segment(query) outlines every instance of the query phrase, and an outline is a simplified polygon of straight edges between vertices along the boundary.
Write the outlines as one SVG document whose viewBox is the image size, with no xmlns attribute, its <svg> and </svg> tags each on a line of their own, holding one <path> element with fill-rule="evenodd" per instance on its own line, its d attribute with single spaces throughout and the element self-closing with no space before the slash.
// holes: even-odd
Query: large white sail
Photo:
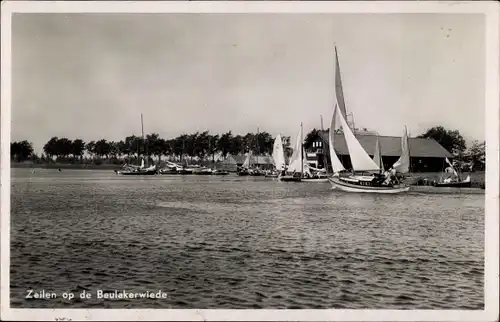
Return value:
<svg viewBox="0 0 500 322">
<path fill-rule="evenodd" d="M 335 122 L 337 114 L 337 105 L 335 105 L 329 131 L 329 149 L 333 172 L 336 173 L 341 172 L 339 171 L 345 170 L 335 151 L 334 146 L 335 130 L 336 122 Z"/>
<path fill-rule="evenodd" d="M 381 151 L 380 144 L 378 136 L 377 135 L 376 145 L 373 159 L 374 161 L 381 170 L 382 171 L 384 171 L 384 164 L 383 166 Z"/>
<path fill-rule="evenodd" d="M 396 170 L 396 172 L 402 173 L 406 173 L 409 172 L 410 163 L 409 146 L 408 141 L 407 130 L 405 126 L 405 130 L 401 141 L 402 153 L 399 159 L 393 164 L 392 168 Z"/>
<path fill-rule="evenodd" d="M 292 155 L 290 159 L 288 169 L 287 167 L 287 172 L 301 172 L 303 171 L 302 166 L 303 162 L 302 158 L 303 158 L 302 137 L 302 126 L 297 137 L 296 143 L 294 147 Z"/>
<path fill-rule="evenodd" d="M 242 166 L 244 168 L 249 168 L 250 166 L 251 151 L 250 150 L 247 154 L 247 156 Z"/>
<path fill-rule="evenodd" d="M 273 149 L 273 157 L 276 169 L 280 170 L 284 169 L 285 165 L 284 149 L 283 147 L 282 138 L 280 134 L 278 134 L 275 139 Z"/>
<path fill-rule="evenodd" d="M 353 170 L 356 171 L 371 171 L 380 170 L 376 163 L 371 159 L 359 142 L 349 127 L 345 119 L 342 115 L 339 115 L 340 120 L 350 157 Z"/>
</svg>

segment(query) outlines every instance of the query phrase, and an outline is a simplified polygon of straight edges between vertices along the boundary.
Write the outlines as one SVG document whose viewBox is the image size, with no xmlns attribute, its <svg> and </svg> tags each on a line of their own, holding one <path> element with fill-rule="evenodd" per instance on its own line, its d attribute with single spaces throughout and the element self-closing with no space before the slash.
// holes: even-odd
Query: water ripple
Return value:
<svg viewBox="0 0 500 322">
<path fill-rule="evenodd" d="M 297 308 L 396 309 L 482 309 L 484 284 L 484 195 L 473 195 L 460 197 L 443 195 L 362 196 L 335 192 L 323 184 L 287 184 L 261 178 L 185 176 L 131 178 L 115 176 L 105 171 L 59 171 L 43 170 L 34 174 L 16 168 L 13 172 L 11 210 L 11 306 L 16 307 L 146 308 Z M 96 298 L 70 301 L 61 298 L 46 300 L 26 300 L 24 296 L 29 288 L 60 293 L 68 291 L 112 294 L 115 289 L 136 292 L 161 290 L 168 293 L 168 299 L 143 299 L 105 300 Z"/>
</svg>

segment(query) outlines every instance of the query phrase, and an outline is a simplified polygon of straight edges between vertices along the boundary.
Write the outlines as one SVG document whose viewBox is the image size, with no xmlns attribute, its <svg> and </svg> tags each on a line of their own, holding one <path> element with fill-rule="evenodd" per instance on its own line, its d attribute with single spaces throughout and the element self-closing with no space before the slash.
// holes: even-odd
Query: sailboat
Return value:
<svg viewBox="0 0 500 322">
<path fill-rule="evenodd" d="M 406 127 L 402 140 L 402 153 L 400 157 L 389 171 L 383 171 L 383 165 L 378 137 L 376 143 L 375 151 L 373 160 L 361 145 L 348 124 L 346 118 L 346 112 L 338 59 L 337 51 L 335 46 L 335 68 L 336 66 L 335 77 L 336 103 L 334 107 L 329 134 L 329 147 L 330 157 L 334 174 L 328 179 L 334 188 L 342 191 L 351 192 L 374 193 L 393 194 L 407 192 L 411 187 L 398 181 L 395 175 L 409 172 L 410 160 Z M 337 155 L 334 148 L 334 142 L 337 116 L 340 121 L 340 125 L 346 142 L 351 162 L 352 168 L 351 172 L 347 172 Z"/>
<path fill-rule="evenodd" d="M 142 158 L 140 166 L 131 165 L 125 164 L 122 168 L 121 170 L 115 170 L 115 173 L 121 175 L 155 175 L 157 172 L 156 165 L 152 165 L 148 167 L 145 167 L 144 158 Z M 144 133 L 143 120 L 143 116 L 141 113 L 141 120 L 142 138 L 142 142 L 144 142 Z M 140 153 L 139 148 L 139 144 L 137 153 L 139 158 Z"/>
<path fill-rule="evenodd" d="M 278 134 L 275 139 L 273 147 L 273 152 L 272 154 L 275 167 L 275 171 L 268 173 L 265 176 L 267 177 L 276 178 L 280 175 L 278 174 L 284 171 L 286 166 L 284 150 L 283 145 L 283 141 L 281 135 L 282 134 Z"/>
<path fill-rule="evenodd" d="M 285 171 L 285 175 L 279 174 L 278 179 L 285 182 L 300 182 L 302 178 L 303 172 L 303 148 L 302 144 L 303 138 L 303 129 L 302 122 L 299 133 L 297 136 L 295 147 L 289 162 L 289 164 Z"/>
<path fill-rule="evenodd" d="M 237 174 L 237 175 L 242 176 L 248 176 L 249 174 L 249 170 L 251 158 L 251 151 L 249 151 L 244 162 L 241 167 L 241 168 L 238 169 Z"/>
<path fill-rule="evenodd" d="M 334 132 L 330 128 L 330 152 L 334 174 L 329 180 L 333 187 L 339 190 L 350 192 L 376 193 L 391 194 L 400 193 L 409 191 L 410 186 L 403 183 L 398 182 L 394 175 L 397 173 L 403 174 L 409 172 L 409 156 L 406 129 L 402 139 L 402 153 L 400 157 L 392 167 L 390 171 L 383 172 L 383 166 L 379 157 L 379 165 L 366 152 L 348 126 L 343 116 L 339 115 L 343 131 L 352 165 L 352 172 L 345 172 L 345 169 L 338 158 L 334 149 Z M 333 124 L 336 113 L 339 112 L 338 105 L 335 105 L 334 117 L 332 119 Z M 380 146 L 377 139 L 377 148 L 380 155 Z"/>
<path fill-rule="evenodd" d="M 466 179 L 462 180 L 454 167 L 447 157 L 446 157 L 445 161 L 448 165 L 448 167 L 454 175 L 449 177 L 444 179 L 442 175 L 439 182 L 434 182 L 433 186 L 440 187 L 445 187 L 466 188 L 470 188 L 471 186 L 470 175 L 467 176 Z"/>
</svg>

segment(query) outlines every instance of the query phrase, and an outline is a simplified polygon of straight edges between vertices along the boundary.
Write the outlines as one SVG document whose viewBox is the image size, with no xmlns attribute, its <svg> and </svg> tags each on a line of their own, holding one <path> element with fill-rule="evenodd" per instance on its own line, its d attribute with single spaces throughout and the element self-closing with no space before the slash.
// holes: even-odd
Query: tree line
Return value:
<svg viewBox="0 0 500 322">
<path fill-rule="evenodd" d="M 137 159 L 138 155 L 149 158 L 156 157 L 160 162 L 163 157 L 179 159 L 186 158 L 204 160 L 220 154 L 223 158 L 230 154 L 235 155 L 244 154 L 250 151 L 254 154 L 263 154 L 272 155 L 274 139 L 268 132 L 251 133 L 234 135 L 231 131 L 221 134 L 211 134 L 207 131 L 188 134 L 184 134 L 172 139 L 161 138 L 158 133 L 149 134 L 144 137 L 134 135 L 128 136 L 124 139 L 119 141 L 109 141 L 105 139 L 94 141 L 86 142 L 78 138 L 73 140 L 66 138 L 53 137 L 43 146 L 44 159 L 57 160 L 82 161 L 86 153 L 92 159 Z M 33 157 L 33 148 L 31 143 L 27 141 L 11 143 L 11 156 L 13 160 L 23 161 Z M 290 137 L 283 137 L 286 154 L 291 155 Z"/>
<path fill-rule="evenodd" d="M 187 158 L 205 160 L 214 155 L 220 155 L 224 158 L 230 154 L 235 155 L 244 154 L 250 151 L 255 154 L 263 154 L 272 155 L 274 139 L 268 132 L 250 133 L 244 135 L 234 134 L 230 131 L 222 134 L 213 134 L 205 131 L 188 134 L 184 134 L 172 139 L 161 138 L 157 133 L 148 134 L 144 138 L 134 135 L 128 136 L 124 139 L 119 141 L 109 141 L 102 139 L 95 141 L 86 142 L 78 138 L 73 140 L 66 138 L 53 137 L 44 145 L 42 158 L 46 160 L 67 161 L 75 162 L 83 160 L 86 152 L 91 159 L 118 160 L 125 158 L 129 160 L 137 159 L 137 155 L 155 157 L 161 161 L 162 156 L 177 159 Z M 467 148 L 465 140 L 457 130 L 448 130 L 441 126 L 436 126 L 416 137 L 421 138 L 433 138 L 457 158 L 467 162 L 484 163 L 485 155 L 485 141 L 474 141 L 471 147 Z M 20 162 L 27 160 L 41 158 L 34 154 L 32 143 L 24 140 L 11 143 L 11 159 Z M 312 129 L 304 138 L 304 146 L 307 150 L 318 137 L 320 130 Z M 290 156 L 292 152 L 290 136 L 283 136 L 283 143 L 286 155 Z"/>
</svg>

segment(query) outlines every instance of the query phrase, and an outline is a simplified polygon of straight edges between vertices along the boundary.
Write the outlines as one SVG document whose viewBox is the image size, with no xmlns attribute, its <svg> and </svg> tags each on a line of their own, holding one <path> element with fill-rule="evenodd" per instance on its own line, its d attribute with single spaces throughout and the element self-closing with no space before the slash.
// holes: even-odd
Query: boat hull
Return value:
<svg viewBox="0 0 500 322">
<path fill-rule="evenodd" d="M 387 194 L 395 194 L 407 192 L 410 190 L 410 186 L 406 185 L 384 186 L 363 186 L 349 183 L 342 181 L 337 178 L 328 178 L 329 182 L 332 184 L 333 188 L 346 192 L 368 193 Z"/>
<path fill-rule="evenodd" d="M 121 171 L 117 170 L 116 173 L 116 174 L 121 175 L 133 175 L 137 176 L 152 175 L 156 175 L 157 172 L 155 170 L 145 171 Z"/>
<path fill-rule="evenodd" d="M 304 178 L 300 181 L 304 182 L 319 183 L 325 183 L 329 182 L 328 178 L 310 178 L 304 179 Z"/>
<path fill-rule="evenodd" d="M 279 176 L 278 179 L 283 182 L 301 182 L 302 179 L 300 177 L 292 176 Z"/>
<path fill-rule="evenodd" d="M 437 183 L 433 186 L 437 187 L 456 188 L 471 188 L 471 183 L 470 181 L 468 182 L 459 182 L 441 183 Z"/>
<path fill-rule="evenodd" d="M 211 174 L 217 176 L 222 176 L 230 174 L 226 171 L 216 171 Z"/>
</svg>

